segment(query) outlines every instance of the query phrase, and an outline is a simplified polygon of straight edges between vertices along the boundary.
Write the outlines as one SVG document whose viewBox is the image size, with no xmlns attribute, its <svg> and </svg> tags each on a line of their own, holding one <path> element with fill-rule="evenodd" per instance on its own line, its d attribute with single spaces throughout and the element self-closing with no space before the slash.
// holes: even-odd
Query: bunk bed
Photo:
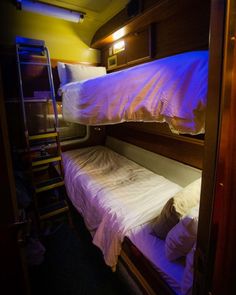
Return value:
<svg viewBox="0 0 236 295">
<path fill-rule="evenodd" d="M 138 166 L 137 157 L 131 161 L 122 155 L 127 147 L 127 143 L 119 143 L 111 144 L 112 140 L 108 139 L 105 146 L 96 146 L 63 152 L 63 160 L 65 171 L 65 183 L 68 195 L 73 205 L 82 216 L 96 246 L 101 249 L 106 264 L 114 270 L 121 265 L 126 267 L 141 287 L 145 294 L 173 294 L 184 295 L 191 294 L 193 275 L 193 255 L 197 232 L 198 208 L 200 199 L 201 171 L 174 161 L 166 158 L 157 160 L 163 163 L 155 173 L 145 168 L 145 161 Z M 208 51 L 194 51 L 168 57 L 109 74 L 97 73 L 79 81 L 72 80 L 60 87 L 59 92 L 62 96 L 63 114 L 65 120 L 87 125 L 109 125 L 128 121 L 149 122 L 166 122 L 173 133 L 204 134 L 207 91 Z M 76 67 L 64 66 L 70 77 L 77 76 Z"/>
<path fill-rule="evenodd" d="M 65 70 L 68 76 L 67 83 L 60 88 L 59 92 L 62 96 L 63 112 L 64 119 L 67 121 L 89 125 L 98 125 L 115 124 L 129 121 L 156 122 L 167 122 L 172 131 L 178 133 L 182 133 L 195 134 L 204 133 L 204 129 L 207 89 L 208 61 L 208 51 L 192 51 L 160 59 L 123 70 L 105 75 L 96 70 L 93 78 L 76 80 L 75 77 L 87 76 L 80 74 L 83 72 L 80 65 L 69 66 L 65 65 Z"/>
</svg>

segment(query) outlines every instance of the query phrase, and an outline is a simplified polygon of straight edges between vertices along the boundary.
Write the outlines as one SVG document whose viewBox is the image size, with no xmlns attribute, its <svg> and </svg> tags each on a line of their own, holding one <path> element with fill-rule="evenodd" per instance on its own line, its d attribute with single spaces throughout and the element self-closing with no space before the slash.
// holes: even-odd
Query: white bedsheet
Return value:
<svg viewBox="0 0 236 295">
<path fill-rule="evenodd" d="M 75 82 L 64 85 L 60 90 L 63 98 L 62 102 L 64 120 L 89 125 L 115 124 L 126 121 L 167 122 L 173 132 L 195 134 L 204 133 L 205 123 L 205 115 L 207 92 L 208 62 L 208 51 L 196 51 L 176 55 L 140 65 L 100 77 L 80 82 Z"/>
<path fill-rule="evenodd" d="M 129 231 L 127 235 L 132 242 L 154 266 L 158 271 L 158 272 L 167 284 L 179 295 L 181 294 L 181 287 L 182 281 L 185 265 L 184 259 L 179 259 L 173 262 L 169 261 L 166 257 L 165 250 L 165 241 L 162 240 L 151 234 L 151 228 L 150 224 L 145 224 L 134 228 Z"/>
<path fill-rule="evenodd" d="M 63 153 L 63 160 L 65 172 L 65 183 L 68 195 L 73 204 L 82 215 L 88 228 L 93 234 L 93 243 L 102 250 L 106 264 L 115 269 L 116 263 L 121 250 L 121 244 L 125 236 L 129 230 L 141 224 L 148 222 L 157 216 L 168 199 L 181 189 L 181 187 L 165 178 L 154 173 L 103 146 L 92 147 L 69 151 Z"/>
</svg>

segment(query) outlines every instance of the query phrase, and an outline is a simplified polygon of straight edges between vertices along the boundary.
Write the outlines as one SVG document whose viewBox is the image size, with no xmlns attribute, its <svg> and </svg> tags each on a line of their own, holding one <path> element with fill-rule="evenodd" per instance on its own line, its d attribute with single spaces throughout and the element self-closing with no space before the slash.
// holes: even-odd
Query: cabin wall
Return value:
<svg viewBox="0 0 236 295">
<path fill-rule="evenodd" d="M 6 109 L 11 145 L 17 148 L 21 148 L 25 145 L 23 124 L 21 107 L 20 102 L 20 93 L 15 51 L 15 36 L 21 36 L 34 39 L 43 39 L 49 50 L 51 59 L 54 83 L 56 94 L 60 84 L 57 69 L 57 62 L 59 61 L 97 65 L 100 63 L 100 50 L 90 48 L 89 44 L 92 37 L 92 31 L 85 29 L 81 30 L 80 24 L 75 23 L 24 11 L 17 10 L 13 1 L 9 0 L 2 0 L 0 3 L 0 23 L 2 30 L 0 45 L 0 61 L 2 74 L 4 98 L 6 102 Z M 25 96 L 30 97 L 34 96 L 33 90 L 42 91 L 49 91 L 47 74 L 44 67 L 33 66 L 26 67 L 23 74 L 26 78 L 24 82 L 25 90 Z M 45 104 L 35 103 L 28 103 L 27 108 L 30 113 L 41 114 L 45 113 Z M 100 142 L 100 133 L 93 129 L 89 130 L 91 135 L 88 144 Z M 67 133 L 72 130 L 71 126 L 62 120 L 60 120 L 61 125 Z M 40 120 L 31 120 L 31 126 L 33 130 L 39 129 Z M 58 111 L 60 117 L 61 113 L 62 109 L 60 100 L 58 96 Z M 78 129 L 78 136 L 85 131 L 83 125 L 80 133 L 78 126 L 74 127 Z M 70 131 L 67 127 L 70 126 Z"/>
<path fill-rule="evenodd" d="M 81 62 L 97 63 L 100 62 L 100 52 L 95 49 L 91 49 L 89 45 L 92 37 L 92 32 L 88 30 L 81 30 L 80 24 L 78 24 L 38 14 L 17 10 L 14 4 L 14 1 L 8 0 L 0 0 L 0 16 L 1 36 L 0 45 L 5 46 L 15 45 L 15 35 L 31 38 L 45 40 L 50 52 L 51 58 L 57 59 L 70 60 Z"/>
<path fill-rule="evenodd" d="M 143 1 L 142 13 L 130 18 L 127 14 L 127 9 L 122 11 L 98 30 L 93 38 L 91 47 L 101 49 L 102 55 L 102 64 L 108 66 L 108 58 L 113 55 L 117 56 L 117 66 L 112 68 L 112 70 L 123 68 L 149 60 L 153 58 L 159 58 L 187 51 L 206 49 L 208 48 L 209 29 L 210 1 L 191 1 L 183 0 L 181 1 L 148 1 Z M 117 41 L 113 34 L 118 31 L 123 35 L 118 40 L 125 40 L 125 50 L 115 54 L 112 53 L 112 47 Z"/>
</svg>

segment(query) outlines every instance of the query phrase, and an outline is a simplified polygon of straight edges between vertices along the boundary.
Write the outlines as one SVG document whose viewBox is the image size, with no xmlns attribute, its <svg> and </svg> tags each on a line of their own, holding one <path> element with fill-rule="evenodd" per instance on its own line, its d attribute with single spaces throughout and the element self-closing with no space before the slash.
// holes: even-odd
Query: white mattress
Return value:
<svg viewBox="0 0 236 295">
<path fill-rule="evenodd" d="M 93 234 L 93 243 L 99 247 L 103 253 L 106 264 L 115 269 L 116 263 L 121 250 L 121 244 L 124 238 L 132 228 L 150 221 L 157 216 L 168 199 L 181 189 L 181 187 L 163 177 L 156 174 L 103 146 L 92 147 L 69 151 L 63 153 L 63 160 L 65 172 L 65 183 L 68 195 L 74 205 L 83 217 L 88 228 Z"/>
<path fill-rule="evenodd" d="M 205 123 L 205 114 L 207 94 L 208 62 L 208 51 L 195 51 L 164 58 L 130 68 L 103 76 L 79 82 L 73 82 L 65 85 L 58 91 L 62 94 L 63 112 L 64 120 L 88 125 L 96 125 L 120 123 L 126 121 L 167 122 L 173 132 L 177 132 L 193 134 L 204 133 Z"/>
<path fill-rule="evenodd" d="M 166 257 L 165 252 L 165 241 L 162 240 L 151 234 L 151 229 L 150 224 L 145 224 L 136 227 L 130 230 L 127 235 L 132 242 L 144 255 L 153 265 L 158 271 L 161 276 L 170 287 L 179 295 L 181 294 L 181 285 L 185 264 L 184 259 L 179 259 L 174 262 L 170 262 Z"/>
</svg>

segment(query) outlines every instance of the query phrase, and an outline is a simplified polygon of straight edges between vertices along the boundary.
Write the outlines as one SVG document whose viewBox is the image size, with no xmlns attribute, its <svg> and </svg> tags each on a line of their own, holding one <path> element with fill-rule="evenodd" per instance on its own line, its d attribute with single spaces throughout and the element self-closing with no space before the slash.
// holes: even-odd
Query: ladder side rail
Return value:
<svg viewBox="0 0 236 295">
<path fill-rule="evenodd" d="M 23 116 L 24 130 L 25 138 L 27 146 L 27 151 L 28 159 L 32 164 L 32 158 L 30 149 L 29 134 L 27 122 L 27 118 L 26 114 L 25 105 L 24 92 L 22 74 L 21 66 L 20 53 L 20 45 L 18 44 L 16 44 L 16 50 L 17 64 L 19 80 L 20 91 L 21 109 Z M 38 214 L 36 209 L 38 205 L 37 199 L 35 195 L 35 189 L 33 195 L 32 199 L 32 203 L 34 210 L 35 213 L 36 211 L 35 219 L 36 223 L 36 227 L 39 228 L 39 214 Z M 30 165 L 30 168 L 31 182 L 33 185 L 33 187 L 35 182 L 33 176 L 32 165 Z"/>
<path fill-rule="evenodd" d="M 22 78 L 21 64 L 20 59 L 20 45 L 16 44 L 16 50 L 17 64 L 19 79 L 20 92 L 21 108 L 23 116 L 24 130 L 24 131 L 27 147 L 28 152 L 30 148 L 29 143 L 29 134 L 27 126 L 27 120 L 25 106 L 24 98 L 24 94 Z"/>
<path fill-rule="evenodd" d="M 48 49 L 45 45 L 46 57 L 48 66 L 49 65 L 47 68 L 48 72 L 48 76 L 50 87 L 50 89 L 52 101 L 54 111 L 55 121 L 55 128 L 58 135 L 56 138 L 57 146 L 58 153 L 61 154 L 61 149 L 59 135 L 59 130 L 58 113 L 57 108 L 55 91 L 54 86 L 53 77 L 51 67 L 51 63 L 50 54 Z M 59 162 L 59 163 L 61 174 L 61 175 L 64 179 L 64 171 L 62 163 L 62 161 Z"/>
<path fill-rule="evenodd" d="M 51 66 L 50 56 L 49 51 L 47 47 L 45 47 L 47 63 L 48 65 L 47 69 L 48 73 L 49 84 L 50 88 L 51 97 L 53 105 L 54 112 L 55 116 L 55 123 L 56 129 L 58 132 L 58 115 L 56 103 L 56 98 L 54 86 L 52 73 Z"/>
</svg>

